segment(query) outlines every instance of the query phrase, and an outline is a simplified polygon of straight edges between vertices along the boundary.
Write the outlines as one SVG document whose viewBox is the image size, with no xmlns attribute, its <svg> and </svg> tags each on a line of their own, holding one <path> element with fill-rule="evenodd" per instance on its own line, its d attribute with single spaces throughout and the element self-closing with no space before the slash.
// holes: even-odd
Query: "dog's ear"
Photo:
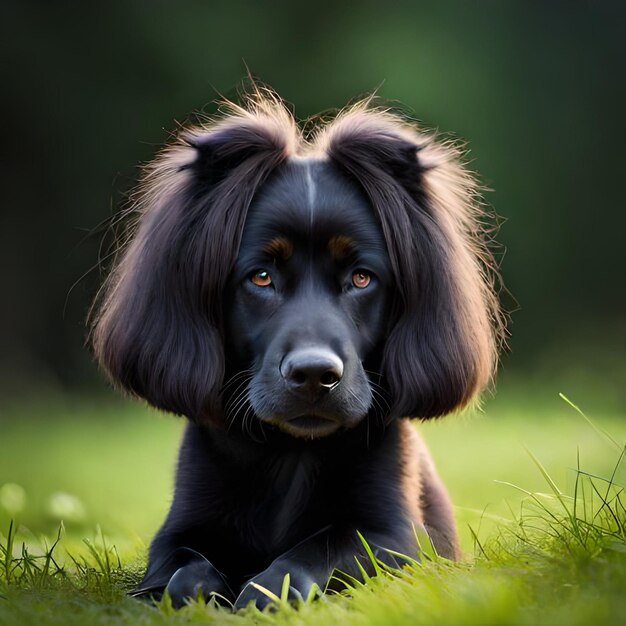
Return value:
<svg viewBox="0 0 626 626">
<path fill-rule="evenodd" d="M 129 239 L 93 308 L 90 339 L 96 357 L 114 383 L 159 408 L 199 421 L 220 419 L 219 393 L 224 373 L 223 339 L 221 335 L 221 295 L 237 253 L 248 206 L 257 188 L 288 155 L 293 145 L 293 121 L 277 102 L 267 102 L 254 108 L 231 110 L 230 115 L 210 125 L 186 131 L 146 168 L 130 212 L 136 223 Z"/>
<path fill-rule="evenodd" d="M 495 264 L 487 246 L 488 240 L 475 179 L 461 164 L 459 151 L 450 145 L 440 144 L 393 115 L 358 107 L 338 117 L 321 138 L 323 148 L 330 158 L 362 186 L 369 198 L 382 227 L 396 282 L 395 324 L 384 347 L 383 370 L 394 400 L 393 415 L 424 418 L 442 415 L 464 406 L 490 381 L 496 365 L 497 353 L 503 330 L 500 310 L 494 288 Z"/>
</svg>

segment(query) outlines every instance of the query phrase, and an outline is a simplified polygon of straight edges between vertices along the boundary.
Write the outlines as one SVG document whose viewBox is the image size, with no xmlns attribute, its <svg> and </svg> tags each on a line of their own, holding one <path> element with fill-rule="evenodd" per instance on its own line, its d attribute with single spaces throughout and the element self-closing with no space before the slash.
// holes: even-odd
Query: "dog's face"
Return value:
<svg viewBox="0 0 626 626">
<path fill-rule="evenodd" d="M 374 212 L 359 188 L 337 173 L 328 161 L 317 159 L 297 159 L 284 164 L 262 188 L 250 207 L 243 232 L 239 254 L 227 288 L 228 301 L 225 319 L 228 324 L 226 358 L 252 374 L 247 389 L 233 398 L 227 408 L 227 418 L 236 419 L 228 410 L 241 413 L 246 410 L 236 401 L 245 393 L 256 418 L 296 437 L 321 437 L 358 423 L 369 412 L 373 393 L 363 364 L 379 347 L 387 329 L 392 276 L 384 239 Z"/>
</svg>

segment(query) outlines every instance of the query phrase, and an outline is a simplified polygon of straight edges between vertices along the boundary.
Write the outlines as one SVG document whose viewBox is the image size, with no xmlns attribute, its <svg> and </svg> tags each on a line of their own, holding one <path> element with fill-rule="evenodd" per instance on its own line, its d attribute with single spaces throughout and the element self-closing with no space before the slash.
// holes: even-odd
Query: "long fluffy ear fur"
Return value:
<svg viewBox="0 0 626 626">
<path fill-rule="evenodd" d="M 488 236 L 481 220 L 485 214 L 480 206 L 475 178 L 462 166 L 459 151 L 452 146 L 440 143 L 388 112 L 369 109 L 366 101 L 342 113 L 318 136 L 318 145 L 337 165 L 361 185 L 369 197 L 383 229 L 399 293 L 394 326 L 384 349 L 383 370 L 394 400 L 393 415 L 427 418 L 442 415 L 467 404 L 489 381 L 494 371 L 503 330 L 502 318 L 494 288 L 495 264 L 487 246 Z"/>
<path fill-rule="evenodd" d="M 248 207 L 257 188 L 280 163 L 295 151 L 297 133 L 292 117 L 277 98 L 257 92 L 245 109 L 230 105 L 225 115 L 202 126 L 185 131 L 150 164 L 145 168 L 138 192 L 130 209 L 136 224 L 92 311 L 90 339 L 95 355 L 114 383 L 159 408 L 200 421 L 219 418 L 219 395 L 224 369 L 224 357 L 222 344 L 220 300 L 224 285 L 236 255 Z"/>
</svg>

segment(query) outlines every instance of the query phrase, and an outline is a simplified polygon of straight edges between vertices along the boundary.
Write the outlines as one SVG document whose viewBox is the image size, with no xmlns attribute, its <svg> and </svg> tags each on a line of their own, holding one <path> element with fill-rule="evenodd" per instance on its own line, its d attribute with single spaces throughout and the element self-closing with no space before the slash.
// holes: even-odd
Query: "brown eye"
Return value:
<svg viewBox="0 0 626 626">
<path fill-rule="evenodd" d="M 359 289 L 364 289 L 370 284 L 371 280 L 371 276 L 363 272 L 358 271 L 353 273 L 352 278 L 352 282 L 354 286 Z"/>
<path fill-rule="evenodd" d="M 267 287 L 272 284 L 272 280 L 268 272 L 264 270 L 258 270 L 255 274 L 251 276 L 250 280 L 256 285 L 262 287 Z"/>
</svg>

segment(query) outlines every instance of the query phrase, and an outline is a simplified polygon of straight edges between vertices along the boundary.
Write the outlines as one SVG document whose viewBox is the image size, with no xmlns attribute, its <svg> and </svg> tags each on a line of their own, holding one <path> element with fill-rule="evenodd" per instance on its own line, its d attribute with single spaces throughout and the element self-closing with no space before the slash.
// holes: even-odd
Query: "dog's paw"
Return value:
<svg viewBox="0 0 626 626">
<path fill-rule="evenodd" d="M 187 600 L 198 598 L 200 594 L 206 602 L 213 596 L 218 600 L 222 597 L 229 601 L 233 596 L 221 574 L 216 570 L 210 562 L 205 560 L 191 563 L 180 568 L 173 574 L 165 588 L 165 592 L 170 595 L 173 608 L 180 608 L 185 605 Z"/>
<path fill-rule="evenodd" d="M 287 600 L 291 602 L 301 602 L 307 599 L 314 589 L 319 587 L 311 575 L 310 572 L 297 563 L 281 562 L 275 561 L 271 566 L 250 580 L 243 588 L 236 600 L 234 607 L 236 611 L 253 603 L 257 609 L 262 610 L 271 604 L 276 602 L 276 598 L 281 598 L 286 575 L 289 575 L 289 583 Z"/>
</svg>

